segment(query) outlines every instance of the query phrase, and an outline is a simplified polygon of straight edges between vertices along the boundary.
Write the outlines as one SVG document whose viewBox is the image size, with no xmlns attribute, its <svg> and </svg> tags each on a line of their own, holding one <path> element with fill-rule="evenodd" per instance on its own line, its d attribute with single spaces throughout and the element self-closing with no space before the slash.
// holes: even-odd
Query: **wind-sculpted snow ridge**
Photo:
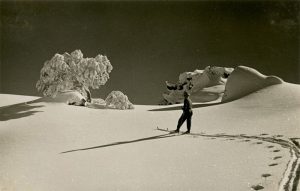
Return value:
<svg viewBox="0 0 300 191">
<path fill-rule="evenodd" d="M 225 89 L 225 85 L 228 77 L 232 72 L 233 68 L 220 67 L 214 66 L 208 66 L 203 70 L 196 70 L 193 72 L 185 72 L 180 74 L 178 82 L 174 84 L 166 81 L 166 86 L 168 90 L 168 93 L 164 93 L 163 96 L 167 104 L 171 104 L 180 103 L 183 101 L 183 92 L 188 91 L 191 95 L 190 97 L 193 102 L 206 102 L 218 100 L 223 94 Z"/>
<path fill-rule="evenodd" d="M 234 70 L 229 77 L 226 84 L 224 94 L 222 98 L 222 102 L 226 102 L 235 100 L 266 87 L 273 85 L 279 84 L 283 83 L 283 80 L 275 76 L 266 76 L 262 74 L 256 70 L 255 69 L 244 66 L 238 66 L 238 67 L 234 69 Z"/>
</svg>

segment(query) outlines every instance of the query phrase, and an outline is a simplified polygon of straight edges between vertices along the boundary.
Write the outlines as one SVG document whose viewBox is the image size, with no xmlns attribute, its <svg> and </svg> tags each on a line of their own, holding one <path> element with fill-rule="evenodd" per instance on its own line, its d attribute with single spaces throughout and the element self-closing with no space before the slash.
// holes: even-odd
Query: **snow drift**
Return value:
<svg viewBox="0 0 300 191">
<path fill-rule="evenodd" d="M 254 92 L 266 87 L 277 84 L 279 84 L 283 83 L 283 80 L 278 77 L 274 76 L 267 76 L 262 74 L 256 70 L 255 69 L 244 66 L 238 66 L 231 74 L 228 79 L 225 87 L 225 91 L 223 96 L 222 98 L 222 102 L 226 102 L 235 100 Z"/>
<path fill-rule="evenodd" d="M 79 103 L 82 99 L 86 99 L 80 92 L 73 90 L 67 90 L 63 92 L 61 92 L 54 97 L 43 97 L 33 101 L 30 103 L 43 102 L 61 103 L 65 103 L 67 104 L 71 102 L 74 102 Z"/>
</svg>

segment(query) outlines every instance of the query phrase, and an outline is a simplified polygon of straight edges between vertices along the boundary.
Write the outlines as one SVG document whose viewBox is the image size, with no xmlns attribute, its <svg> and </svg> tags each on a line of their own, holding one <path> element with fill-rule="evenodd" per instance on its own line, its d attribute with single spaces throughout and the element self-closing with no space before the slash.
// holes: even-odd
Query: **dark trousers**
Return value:
<svg viewBox="0 0 300 191">
<path fill-rule="evenodd" d="M 177 128 L 178 132 L 180 128 L 185 121 L 186 119 L 187 123 L 187 130 L 190 131 L 191 127 L 191 120 L 193 113 L 191 112 L 183 112 L 183 113 L 179 119 L 178 121 Z"/>
</svg>

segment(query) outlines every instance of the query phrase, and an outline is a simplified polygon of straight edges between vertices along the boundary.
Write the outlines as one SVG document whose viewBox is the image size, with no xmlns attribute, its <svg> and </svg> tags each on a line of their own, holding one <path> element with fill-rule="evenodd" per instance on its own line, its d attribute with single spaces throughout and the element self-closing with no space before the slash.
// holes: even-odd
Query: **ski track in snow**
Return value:
<svg viewBox="0 0 300 191">
<path fill-rule="evenodd" d="M 265 142 L 276 144 L 286 149 L 289 149 L 290 155 L 290 159 L 288 163 L 282 178 L 279 185 L 279 191 L 297 191 L 300 175 L 300 146 L 298 141 L 300 138 L 285 138 L 281 135 L 269 136 L 268 138 L 266 134 L 262 134 L 258 136 L 252 136 L 244 134 L 232 135 L 227 134 L 223 133 L 217 134 L 193 133 L 188 134 L 182 133 L 174 133 L 167 129 L 161 129 L 157 127 L 156 131 L 157 130 L 162 131 L 170 133 L 156 136 L 139 139 L 127 141 L 116 142 L 104 145 L 93 147 L 84 148 L 71 150 L 59 153 L 61 154 L 99 148 L 117 145 L 150 140 L 172 137 L 180 135 L 185 135 L 195 137 L 193 138 L 200 137 L 206 137 L 212 140 L 219 138 L 226 138 L 226 140 L 234 140 L 239 139 L 244 142 L 248 142 L 251 140 L 256 140 L 255 144 L 262 144 L 262 141 Z M 260 184 L 250 187 L 254 190 L 260 190 L 265 189 Z M 273 163 L 268 166 L 276 166 L 278 163 Z M 282 156 L 278 156 L 272 159 L 276 160 Z M 272 152 L 277 152 L 281 150 L 277 149 L 276 150 L 272 150 Z M 267 148 L 271 149 L 275 146 L 269 146 Z"/>
<path fill-rule="evenodd" d="M 266 135 L 264 134 L 259 135 L 261 136 L 251 136 L 243 134 L 235 135 L 228 135 L 223 133 L 219 134 L 215 134 L 195 133 L 190 133 L 189 136 L 197 137 L 197 136 L 213 138 L 227 138 L 227 140 L 237 139 L 241 139 L 245 141 L 249 141 L 249 139 L 254 140 L 267 142 L 277 144 L 284 148 L 289 149 L 290 155 L 290 159 L 283 176 L 279 185 L 279 191 L 297 191 L 297 187 L 299 186 L 300 172 L 300 146 L 297 140 L 300 140 L 300 138 L 295 138 L 283 139 L 283 135 L 278 135 L 270 137 L 262 137 Z M 257 190 L 263 189 L 264 188 L 253 186 L 252 185 L 252 189 Z M 276 163 L 272 164 L 270 166 L 274 166 L 278 164 Z M 257 142 L 256 144 L 261 144 L 261 142 Z M 272 151 L 277 153 L 277 150 Z M 160 130 L 162 129 L 157 129 Z"/>
</svg>

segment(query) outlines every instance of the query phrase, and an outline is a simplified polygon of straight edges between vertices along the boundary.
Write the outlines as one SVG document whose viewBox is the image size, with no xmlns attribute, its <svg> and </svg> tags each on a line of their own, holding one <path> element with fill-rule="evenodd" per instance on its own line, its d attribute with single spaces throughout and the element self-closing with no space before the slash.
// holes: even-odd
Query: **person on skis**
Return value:
<svg viewBox="0 0 300 191">
<path fill-rule="evenodd" d="M 179 132 L 180 128 L 185 121 L 186 119 L 187 123 L 187 131 L 184 133 L 190 133 L 191 127 L 191 121 L 193 113 L 192 108 L 192 102 L 189 97 L 189 93 L 186 91 L 184 91 L 184 103 L 182 108 L 183 112 L 181 116 L 178 121 L 177 128 L 175 131 L 175 132 Z"/>
</svg>

